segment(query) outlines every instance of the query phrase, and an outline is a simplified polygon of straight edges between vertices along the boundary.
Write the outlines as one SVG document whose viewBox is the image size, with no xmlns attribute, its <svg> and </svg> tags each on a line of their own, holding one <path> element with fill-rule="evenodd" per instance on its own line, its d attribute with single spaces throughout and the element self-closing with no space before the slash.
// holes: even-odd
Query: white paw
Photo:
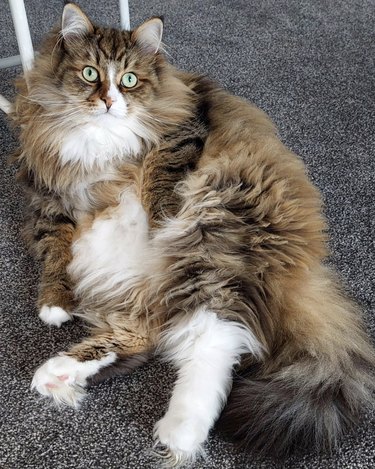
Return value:
<svg viewBox="0 0 375 469">
<path fill-rule="evenodd" d="M 86 386 L 87 378 L 97 373 L 99 369 L 112 363 L 116 360 L 116 354 L 112 352 L 100 360 L 93 360 L 81 362 L 72 357 L 62 355 L 50 359 L 40 367 L 35 372 L 31 385 L 31 389 L 36 389 L 41 395 L 51 397 L 59 405 L 68 405 L 74 407 L 78 407 L 85 394 L 84 386 Z"/>
<path fill-rule="evenodd" d="M 51 306 L 43 305 L 39 313 L 39 318 L 47 324 L 52 325 L 59 327 L 61 326 L 61 324 L 72 319 L 71 315 L 67 313 L 64 309 L 58 306 Z"/>
<path fill-rule="evenodd" d="M 84 396 L 84 389 L 85 381 L 79 375 L 77 364 L 80 364 L 74 358 L 65 356 L 59 356 L 50 359 L 35 372 L 30 389 L 36 389 L 42 395 L 52 397 L 57 404 L 64 404 L 77 407 L 80 401 Z"/>
<path fill-rule="evenodd" d="M 205 454 L 202 446 L 208 435 L 208 427 L 198 417 L 194 416 L 182 417 L 168 412 L 165 416 L 156 423 L 154 430 L 154 438 L 157 445 L 162 444 L 166 449 L 159 452 L 162 457 L 167 460 L 167 463 L 172 466 L 183 464 L 187 462 L 193 462 L 197 456 Z"/>
</svg>

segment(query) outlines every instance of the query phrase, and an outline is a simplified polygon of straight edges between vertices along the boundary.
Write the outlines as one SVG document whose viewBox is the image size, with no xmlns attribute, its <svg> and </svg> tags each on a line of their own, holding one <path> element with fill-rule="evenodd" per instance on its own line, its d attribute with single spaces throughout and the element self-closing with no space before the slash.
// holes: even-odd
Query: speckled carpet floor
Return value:
<svg viewBox="0 0 375 469">
<path fill-rule="evenodd" d="M 304 159 L 312 178 L 323 193 L 331 232 L 332 262 L 340 272 L 348 290 L 363 306 L 369 333 L 375 336 L 375 249 L 374 242 L 375 220 L 375 102 L 375 4 L 374 0 L 214 0 L 131 0 L 131 23 L 135 26 L 151 15 L 165 14 L 165 39 L 172 62 L 183 68 L 208 74 L 234 93 L 254 102 L 271 116 L 279 128 L 282 140 Z M 7 156 L 16 146 L 4 116 L 0 115 L 1 212 L 0 219 L 1 270 L 0 291 L 1 306 L 0 327 L 0 468 L 5 469 L 115 469 L 119 468 L 152 469 L 158 467 L 147 449 L 151 447 L 153 423 L 164 413 L 173 381 L 174 371 L 154 361 L 130 376 L 106 382 L 90 390 L 88 398 L 80 410 L 57 409 L 40 400 L 29 388 L 34 369 L 46 359 L 83 335 L 83 325 L 77 321 L 52 330 L 39 321 L 34 307 L 38 274 L 37 267 L 21 243 L 19 233 L 22 221 L 23 197 L 14 180 L 14 169 L 6 165 Z M 345 438 L 339 451 L 330 457 L 301 456 L 279 463 L 242 454 L 213 430 L 207 445 L 207 459 L 196 462 L 195 469 L 270 468 L 375 468 L 375 413 L 368 413 L 355 433 Z M 58 19 L 62 11 L 63 1 L 26 0 L 34 45 Z M 119 25 L 117 1 L 104 2 L 84 0 L 79 3 L 97 22 Z M 0 56 L 17 54 L 7 0 L 0 0 Z M 1 70 L 0 91 L 11 99 L 14 94 L 12 81 L 20 69 Z"/>
</svg>

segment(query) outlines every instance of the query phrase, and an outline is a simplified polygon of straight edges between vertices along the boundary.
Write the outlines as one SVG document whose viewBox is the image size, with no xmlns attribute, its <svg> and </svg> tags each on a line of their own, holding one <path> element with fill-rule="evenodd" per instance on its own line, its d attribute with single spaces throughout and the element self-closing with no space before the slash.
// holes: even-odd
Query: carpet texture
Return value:
<svg viewBox="0 0 375 469">
<path fill-rule="evenodd" d="M 279 128 L 281 139 L 304 159 L 312 179 L 322 191 L 330 227 L 332 255 L 330 262 L 338 268 L 350 294 L 362 304 L 369 333 L 375 338 L 374 294 L 375 290 L 375 210 L 374 206 L 375 144 L 375 72 L 374 0 L 215 0 L 139 0 L 130 2 L 132 26 L 153 15 L 165 15 L 165 40 L 172 61 L 179 67 L 208 74 L 234 93 L 252 101 L 268 113 Z M 7 166 L 6 160 L 16 144 L 5 118 L 0 115 L 1 145 L 1 195 L 0 242 L 1 246 L 0 387 L 0 467 L 6 469 L 46 468 L 61 469 L 116 468 L 152 469 L 158 467 L 150 452 L 153 425 L 165 411 L 174 378 L 173 369 L 154 361 L 130 376 L 112 380 L 90 389 L 88 398 L 80 410 L 56 409 L 31 392 L 29 386 L 35 368 L 49 357 L 64 349 L 85 333 L 82 323 L 75 321 L 59 329 L 47 328 L 37 317 L 35 306 L 38 268 L 21 243 L 20 236 L 24 199 L 14 180 L 14 168 Z M 375 413 L 368 412 L 355 432 L 343 440 L 341 448 L 332 456 L 301 455 L 282 463 L 243 454 L 213 431 L 207 445 L 207 458 L 194 463 L 195 469 L 268 468 L 375 468 Z M 59 17 L 64 2 L 60 0 L 26 0 L 26 5 L 35 46 Z M 99 2 L 83 0 L 79 3 L 95 21 L 109 25 L 119 25 L 119 9 L 116 1 Z M 17 54 L 17 48 L 7 1 L 0 0 L 0 34 L 1 56 Z M 19 69 L 1 70 L 0 91 L 11 99 L 14 93 L 12 82 Z"/>
</svg>

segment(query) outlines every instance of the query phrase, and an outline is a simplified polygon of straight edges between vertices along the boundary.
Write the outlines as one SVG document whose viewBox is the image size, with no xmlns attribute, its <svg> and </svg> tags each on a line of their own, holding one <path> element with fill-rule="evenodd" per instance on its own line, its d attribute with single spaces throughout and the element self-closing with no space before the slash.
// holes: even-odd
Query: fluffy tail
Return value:
<svg viewBox="0 0 375 469">
<path fill-rule="evenodd" d="M 342 434 L 356 422 L 363 408 L 373 405 L 374 379 L 372 372 L 375 362 L 374 353 L 362 329 L 357 308 L 341 294 L 332 275 L 321 267 L 318 271 L 289 290 L 284 312 L 281 318 L 280 341 L 267 361 L 256 369 L 248 369 L 235 382 L 225 410 L 219 424 L 224 431 L 232 435 L 246 447 L 263 453 L 284 456 L 296 449 L 332 450 L 337 444 Z"/>
</svg>

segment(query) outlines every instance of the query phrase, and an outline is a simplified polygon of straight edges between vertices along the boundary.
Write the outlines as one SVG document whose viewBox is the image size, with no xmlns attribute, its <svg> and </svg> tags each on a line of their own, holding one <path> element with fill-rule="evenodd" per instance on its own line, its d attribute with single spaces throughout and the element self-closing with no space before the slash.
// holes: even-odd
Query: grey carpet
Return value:
<svg viewBox="0 0 375 469">
<path fill-rule="evenodd" d="M 237 0 L 231 1 L 187 0 L 131 0 L 131 21 L 134 26 L 150 15 L 165 14 L 165 38 L 172 61 L 182 68 L 208 74 L 234 93 L 253 101 L 270 115 L 279 127 L 282 140 L 305 160 L 311 176 L 323 193 L 331 229 L 332 263 L 337 266 L 350 293 L 363 305 L 369 333 L 375 336 L 374 299 L 375 287 L 375 257 L 374 242 L 375 220 L 374 200 L 375 149 L 374 112 L 375 0 Z M 33 370 L 46 359 L 78 339 L 84 332 L 80 322 L 64 325 L 60 330 L 48 328 L 38 320 L 34 304 L 38 274 L 37 267 L 22 245 L 19 234 L 24 203 L 21 193 L 14 180 L 14 169 L 6 166 L 7 155 L 15 148 L 15 142 L 2 114 L 0 118 L 1 138 L 1 269 L 0 366 L 1 410 L 0 467 L 6 469 L 31 468 L 76 469 L 155 468 L 156 464 L 149 453 L 153 424 L 164 412 L 173 381 L 173 371 L 154 361 L 130 376 L 110 381 L 90 390 L 88 398 L 80 411 L 53 408 L 28 390 Z M 207 446 L 207 459 L 196 463 L 194 468 L 375 468 L 375 413 L 367 413 L 355 433 L 345 438 L 339 451 L 330 457 L 307 455 L 293 458 L 282 464 L 242 454 L 213 431 Z M 35 45 L 59 17 L 63 2 L 59 0 L 26 0 Z M 116 1 L 97 2 L 86 0 L 79 2 L 97 22 L 118 25 L 118 9 Z M 1 57 L 17 53 L 7 1 L 0 0 L 0 33 Z M 11 98 L 14 92 L 11 84 L 18 70 L 1 71 L 0 91 Z"/>
</svg>

